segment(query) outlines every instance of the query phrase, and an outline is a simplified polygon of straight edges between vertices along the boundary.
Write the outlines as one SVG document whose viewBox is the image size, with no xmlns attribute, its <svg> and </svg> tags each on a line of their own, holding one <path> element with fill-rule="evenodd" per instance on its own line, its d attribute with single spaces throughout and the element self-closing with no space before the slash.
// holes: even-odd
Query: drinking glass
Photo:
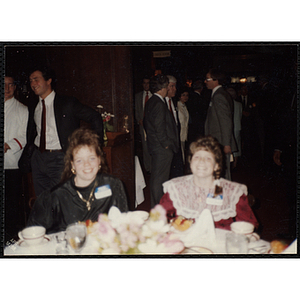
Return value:
<svg viewBox="0 0 300 300">
<path fill-rule="evenodd" d="M 248 252 L 248 240 L 246 236 L 241 234 L 237 234 L 233 232 L 229 232 L 226 236 L 226 249 L 228 254 L 247 254 Z"/>
<path fill-rule="evenodd" d="M 80 253 L 80 252 L 84 245 L 86 240 L 87 234 L 87 229 L 85 224 L 75 223 L 70 225 L 69 225 L 66 230 L 66 237 L 68 242 L 71 247 L 76 253 Z"/>
<path fill-rule="evenodd" d="M 60 232 L 55 235 L 56 241 L 56 254 L 67 254 L 69 253 L 68 246 L 67 248 L 68 244 L 66 238 L 66 233 L 64 232 Z"/>
</svg>

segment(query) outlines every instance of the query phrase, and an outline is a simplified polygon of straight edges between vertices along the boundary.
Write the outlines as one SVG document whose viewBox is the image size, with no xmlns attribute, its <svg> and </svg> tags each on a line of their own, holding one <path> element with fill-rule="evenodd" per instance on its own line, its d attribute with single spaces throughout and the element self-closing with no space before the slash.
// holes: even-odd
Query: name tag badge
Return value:
<svg viewBox="0 0 300 300">
<path fill-rule="evenodd" d="M 206 199 L 206 203 L 212 205 L 219 205 L 219 206 L 223 205 L 223 195 L 218 195 L 217 197 L 213 197 L 213 194 L 208 194 Z"/>
<path fill-rule="evenodd" d="M 96 188 L 94 193 L 97 200 L 100 199 L 111 196 L 112 195 L 112 191 L 110 187 L 110 185 L 106 184 L 108 185 L 106 185 L 99 187 Z"/>
</svg>

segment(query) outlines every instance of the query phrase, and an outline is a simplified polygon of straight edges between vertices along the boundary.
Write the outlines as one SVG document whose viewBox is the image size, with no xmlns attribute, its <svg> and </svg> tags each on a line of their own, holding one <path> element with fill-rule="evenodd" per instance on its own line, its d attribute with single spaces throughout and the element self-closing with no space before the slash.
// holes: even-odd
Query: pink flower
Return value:
<svg viewBox="0 0 300 300">
<path fill-rule="evenodd" d="M 100 214 L 98 220 L 98 233 L 101 239 L 102 240 L 107 243 L 111 243 L 115 240 L 116 234 L 116 233 L 113 227 L 112 227 L 106 214 Z"/>
<path fill-rule="evenodd" d="M 164 247 L 168 253 L 179 253 L 184 250 L 184 246 L 183 242 L 178 239 L 176 239 L 172 233 L 168 233 L 159 239 L 159 243 L 164 245 Z"/>
</svg>

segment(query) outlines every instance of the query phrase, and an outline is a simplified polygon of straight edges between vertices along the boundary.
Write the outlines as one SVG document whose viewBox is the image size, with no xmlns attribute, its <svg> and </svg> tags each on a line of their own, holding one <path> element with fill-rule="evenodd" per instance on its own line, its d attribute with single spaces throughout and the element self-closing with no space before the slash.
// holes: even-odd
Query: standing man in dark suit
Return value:
<svg viewBox="0 0 300 300">
<path fill-rule="evenodd" d="M 259 138 L 259 132 L 257 125 L 259 124 L 258 119 L 259 117 L 256 110 L 256 105 L 253 101 L 253 97 L 249 94 L 247 86 L 243 85 L 239 91 L 239 95 L 236 100 L 242 104 L 241 132 L 242 150 L 242 154 L 245 158 L 250 159 L 256 158 L 261 153 L 256 149 L 260 149 Z"/>
<path fill-rule="evenodd" d="M 171 75 L 167 75 L 168 79 L 169 79 L 168 92 L 166 97 L 166 101 L 169 109 L 174 119 L 177 126 L 178 134 L 179 144 L 181 144 L 180 139 L 181 124 L 180 123 L 178 114 L 177 101 L 175 98 L 177 89 L 176 90 L 176 85 L 177 81 L 175 77 Z M 179 177 L 184 175 L 184 168 L 183 157 L 181 148 L 180 146 L 178 152 L 174 154 L 171 166 L 170 174 L 170 178 L 172 178 Z"/>
<path fill-rule="evenodd" d="M 30 84 L 33 91 L 39 97 L 29 104 L 29 116 L 27 130 L 27 150 L 30 145 L 35 145 L 31 158 L 31 167 L 35 192 L 37 196 L 46 189 L 49 189 L 59 183 L 64 166 L 64 153 L 68 147 L 68 139 L 75 129 L 79 128 L 81 120 L 90 123 L 92 128 L 96 131 L 100 138 L 101 144 L 103 140 L 103 126 L 102 119 L 98 112 L 87 106 L 79 102 L 76 98 L 63 96 L 56 94 L 52 86 L 55 82 L 55 75 L 53 71 L 46 67 L 41 67 L 34 70 L 30 74 Z M 45 128 L 45 150 L 41 142 L 41 134 L 43 125 Z M 42 124 L 44 108 L 46 110 L 44 125 Z"/>
<path fill-rule="evenodd" d="M 171 113 L 167 106 L 165 99 L 167 95 L 169 81 L 167 76 L 163 75 L 158 75 L 150 80 L 150 90 L 153 95 L 145 105 L 145 110 L 144 125 L 146 132 L 148 149 L 151 156 L 151 175 L 150 180 L 151 202 L 151 208 L 158 204 L 163 194 L 163 189 L 162 184 L 169 179 L 171 165 L 174 153 L 178 152 L 179 148 L 179 140 L 177 126 Z"/>
<path fill-rule="evenodd" d="M 190 117 L 190 121 L 188 135 L 188 143 L 195 141 L 197 137 L 204 134 L 204 127 L 208 106 L 208 102 L 203 95 L 203 81 L 197 79 L 192 85 L 193 91 L 190 93 L 189 100 L 186 104 L 189 112 Z"/>
<path fill-rule="evenodd" d="M 142 84 L 143 88 L 143 91 L 136 93 L 135 98 L 135 117 L 138 124 L 141 137 L 142 148 L 143 154 L 143 162 L 146 172 L 151 172 L 151 157 L 148 151 L 147 145 L 146 136 L 143 124 L 144 112 L 145 103 L 151 98 L 152 94 L 150 91 L 150 80 L 151 79 L 146 76 L 144 76 Z"/>
<path fill-rule="evenodd" d="M 233 131 L 233 103 L 231 98 L 229 94 L 222 86 L 225 82 L 225 75 L 216 69 L 210 69 L 206 76 L 205 83 L 208 89 L 212 90 L 211 100 L 209 106 L 206 119 L 205 126 L 205 135 L 210 135 L 216 138 L 223 147 L 223 149 L 225 156 L 225 178 L 231 181 L 230 164 L 230 155 L 237 150 L 236 142 L 235 141 Z"/>
</svg>

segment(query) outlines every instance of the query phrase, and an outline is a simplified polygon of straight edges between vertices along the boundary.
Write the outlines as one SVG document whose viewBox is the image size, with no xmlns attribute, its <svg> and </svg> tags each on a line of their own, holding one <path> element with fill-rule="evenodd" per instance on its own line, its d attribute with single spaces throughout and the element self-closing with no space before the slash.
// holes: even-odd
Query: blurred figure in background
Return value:
<svg viewBox="0 0 300 300">
<path fill-rule="evenodd" d="M 227 88 L 227 92 L 229 93 L 232 98 L 234 106 L 234 112 L 233 116 L 234 124 L 234 135 L 237 145 L 237 151 L 233 152 L 233 156 L 234 160 L 232 164 L 232 170 L 236 168 L 238 161 L 242 154 L 241 132 L 242 127 L 241 126 L 242 114 L 243 110 L 242 103 L 238 101 L 237 100 L 237 94 L 234 88 Z"/>
<path fill-rule="evenodd" d="M 178 130 L 174 119 L 167 105 L 165 98 L 167 96 L 169 81 L 168 77 L 164 75 L 158 75 L 150 79 L 150 90 L 153 95 L 148 101 L 145 106 L 144 128 L 146 129 L 148 150 L 151 156 L 151 169 L 150 184 L 151 204 L 151 208 L 158 204 L 163 194 L 163 189 L 162 184 L 170 178 L 171 163 L 173 159 L 174 153 L 177 153 L 180 147 L 179 142 Z"/>
<path fill-rule="evenodd" d="M 190 120 L 189 124 L 188 141 L 188 145 L 192 142 L 199 136 L 204 135 L 204 126 L 208 107 L 209 101 L 204 97 L 203 92 L 204 85 L 202 80 L 196 80 L 192 85 L 193 91 L 189 95 L 189 100 L 186 105 L 189 112 Z"/>
<path fill-rule="evenodd" d="M 242 104 L 242 114 L 241 127 L 242 151 L 243 159 L 250 161 L 255 161 L 259 164 L 262 160 L 263 155 L 264 139 L 264 130 L 263 126 L 262 121 L 257 111 L 256 100 L 249 92 L 247 85 L 242 85 L 238 92 L 237 101 Z"/>
<path fill-rule="evenodd" d="M 171 75 L 167 75 L 168 79 L 169 79 L 168 92 L 166 98 L 167 104 L 176 124 L 178 133 L 178 142 L 180 145 L 180 141 L 181 125 L 179 119 L 178 112 L 177 101 L 175 98 L 177 89 L 176 87 L 177 81 L 175 77 Z M 183 176 L 184 172 L 184 166 L 182 152 L 181 148 L 180 146 L 178 152 L 174 153 L 173 160 L 171 165 L 170 178 L 174 178 L 176 177 Z"/>
<path fill-rule="evenodd" d="M 143 88 L 143 91 L 136 93 L 135 98 L 135 117 L 137 122 L 139 126 L 139 130 L 141 137 L 142 148 L 143 154 L 143 162 L 146 172 L 150 173 L 151 171 L 151 157 L 148 151 L 146 137 L 146 133 L 144 129 L 143 123 L 144 113 L 145 103 L 151 98 L 152 94 L 150 91 L 150 78 L 146 76 L 144 76 L 142 84 Z"/>
<path fill-rule="evenodd" d="M 22 174 L 18 166 L 18 162 L 26 142 L 26 130 L 28 119 L 28 108 L 17 100 L 14 96 L 16 90 L 16 86 L 13 75 L 8 74 L 5 76 L 4 115 L 4 158 L 5 180 L 5 230 L 6 240 L 14 238 L 16 239 L 18 231 L 24 227 L 25 223 L 25 206 L 21 204 L 22 184 Z"/>
<path fill-rule="evenodd" d="M 181 88 L 178 94 L 179 96 L 179 100 L 177 103 L 178 111 L 178 115 L 180 123 L 181 129 L 180 134 L 181 148 L 183 159 L 184 164 L 185 162 L 186 144 L 188 136 L 189 124 L 189 113 L 187 109 L 186 104 L 189 99 L 189 92 L 187 87 Z"/>
<path fill-rule="evenodd" d="M 217 69 L 210 69 L 206 76 L 205 82 L 208 89 L 212 90 L 211 100 L 209 106 L 206 119 L 205 126 L 205 135 L 210 135 L 216 138 L 223 147 L 225 163 L 225 178 L 231 181 L 230 164 L 230 155 L 237 150 L 236 142 L 235 141 L 233 131 L 233 102 L 230 96 L 222 86 L 225 82 L 225 74 Z"/>
</svg>

